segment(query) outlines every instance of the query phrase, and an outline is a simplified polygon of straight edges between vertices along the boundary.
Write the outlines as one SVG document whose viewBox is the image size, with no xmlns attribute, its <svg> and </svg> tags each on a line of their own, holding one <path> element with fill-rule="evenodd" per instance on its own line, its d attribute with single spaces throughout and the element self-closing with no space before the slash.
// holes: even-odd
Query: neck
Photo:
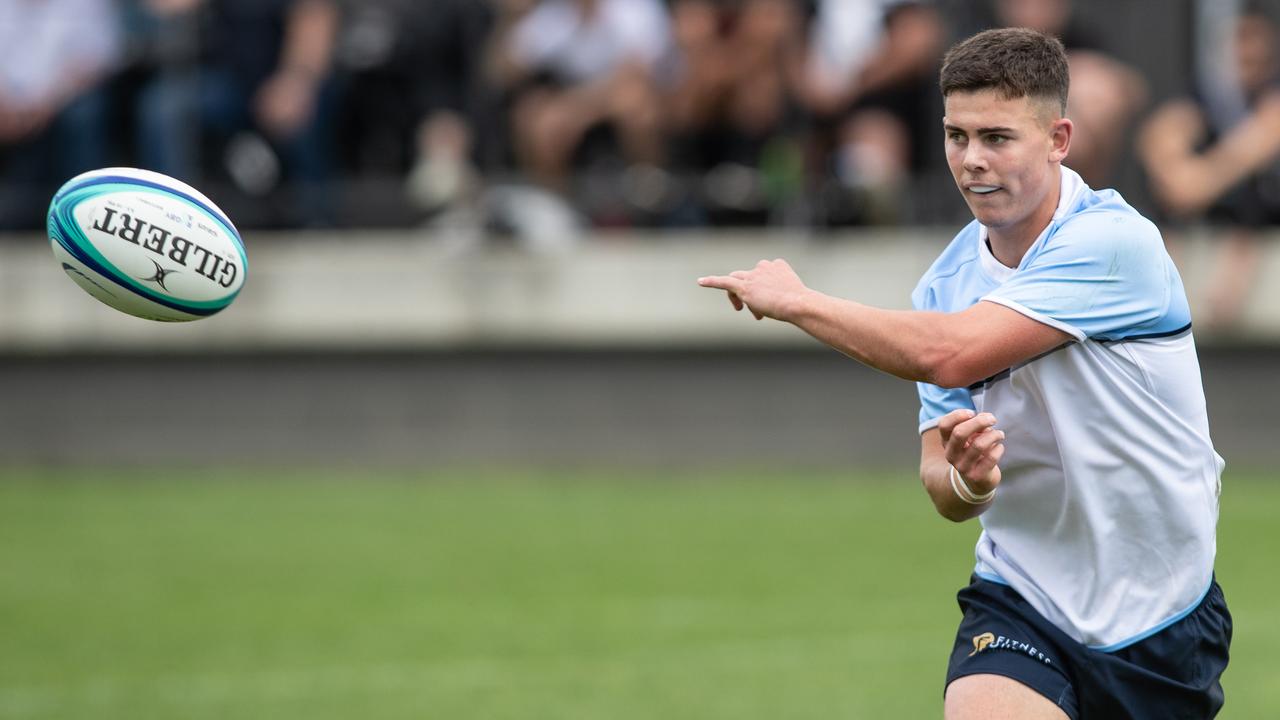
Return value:
<svg viewBox="0 0 1280 720">
<path fill-rule="evenodd" d="M 1016 268 L 1025 254 L 1051 221 L 1059 203 L 1061 191 L 1061 172 L 1054 176 L 1052 188 L 1034 212 L 1020 223 L 1002 228 L 988 228 L 988 244 L 995 258 L 1006 267 Z"/>
</svg>

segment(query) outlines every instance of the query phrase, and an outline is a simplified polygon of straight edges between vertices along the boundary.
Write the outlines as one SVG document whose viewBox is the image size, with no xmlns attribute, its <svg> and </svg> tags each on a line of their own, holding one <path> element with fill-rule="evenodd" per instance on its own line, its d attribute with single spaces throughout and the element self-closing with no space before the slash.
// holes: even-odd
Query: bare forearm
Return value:
<svg viewBox="0 0 1280 720">
<path fill-rule="evenodd" d="M 961 409 L 940 418 L 937 426 L 921 434 L 921 453 L 920 474 L 921 480 L 938 513 L 952 522 L 962 522 L 982 514 L 991 506 L 1000 477 L 998 462 L 1003 453 L 1004 432 L 992 429 L 996 420 L 994 416 Z M 972 477 L 966 479 L 958 474 L 960 466 L 966 468 Z M 946 448 L 949 442 L 953 447 L 954 469 Z M 969 496 L 969 500 L 964 499 L 962 492 Z"/>
<path fill-rule="evenodd" d="M 950 477 L 951 467 L 945 459 L 922 463 L 920 471 L 921 480 L 937 511 L 941 516 L 954 522 L 963 522 L 980 515 L 990 506 L 990 502 L 977 505 L 963 501 L 952 487 Z"/>
<path fill-rule="evenodd" d="M 1213 184 L 1215 196 L 1225 192 L 1241 180 L 1274 162 L 1276 156 L 1280 151 L 1280 96 L 1271 96 L 1253 115 L 1231 131 L 1223 140 L 1205 154 L 1205 181 Z"/>
<path fill-rule="evenodd" d="M 282 71 L 303 73 L 312 78 L 319 78 L 328 72 L 339 19 L 337 7 L 326 0 L 305 0 L 298 3 L 291 9 L 281 62 Z"/>
<path fill-rule="evenodd" d="M 904 379 L 944 385 L 954 383 L 954 378 L 946 377 L 945 360 L 956 356 L 958 350 L 949 339 L 950 332 L 943 313 L 887 310 L 868 306 L 815 292 L 808 292 L 796 302 L 791 313 L 785 319 L 823 343 L 871 367 Z"/>
<path fill-rule="evenodd" d="M 944 38 L 942 27 L 934 11 L 923 7 L 908 7 L 898 11 L 899 16 L 892 20 L 884 46 L 873 62 L 868 63 L 859 75 L 857 86 L 860 93 L 865 94 L 876 92 L 907 79 L 931 72 L 937 58 L 941 55 L 940 48 Z"/>
</svg>

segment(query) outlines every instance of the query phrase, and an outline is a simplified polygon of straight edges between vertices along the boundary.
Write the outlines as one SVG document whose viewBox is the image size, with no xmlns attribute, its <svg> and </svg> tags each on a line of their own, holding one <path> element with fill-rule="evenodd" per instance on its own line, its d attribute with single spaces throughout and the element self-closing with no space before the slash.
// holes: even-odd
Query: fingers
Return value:
<svg viewBox="0 0 1280 720">
<path fill-rule="evenodd" d="M 995 429 L 997 420 L 992 413 L 978 413 L 970 409 L 956 409 L 939 419 L 938 427 L 947 462 L 958 472 L 973 492 L 984 493 L 997 487 L 1002 479 L 999 463 L 1006 451 L 1004 430 Z"/>
<path fill-rule="evenodd" d="M 744 309 L 745 305 L 739 293 L 743 283 L 740 271 L 727 276 L 707 276 L 698 278 L 698 284 L 702 287 L 725 290 L 732 307 L 737 311 Z"/>
<path fill-rule="evenodd" d="M 995 445 L 987 452 L 979 457 L 966 469 L 956 468 L 960 475 L 970 481 L 986 482 L 994 486 L 999 480 L 999 476 L 995 474 L 997 471 L 999 462 L 1005 451 L 1006 447 L 1002 442 Z M 977 486 L 972 488 L 976 490 Z"/>
<path fill-rule="evenodd" d="M 736 293 L 729 291 L 727 294 L 729 300 L 734 309 L 737 311 L 743 310 L 746 305 Z M 756 311 L 752 310 L 752 313 L 756 320 L 762 320 L 764 316 Z"/>
<path fill-rule="evenodd" d="M 697 281 L 701 287 L 725 290 L 730 294 L 730 301 L 735 310 L 748 309 L 757 320 L 768 318 L 786 319 L 781 315 L 793 301 L 809 290 L 787 262 L 779 258 L 774 260 L 761 260 L 753 269 L 734 271 L 725 275 L 700 276 Z"/>
<path fill-rule="evenodd" d="M 947 414 L 940 419 L 937 426 L 940 432 L 943 445 L 947 445 L 954 430 L 960 423 L 973 418 L 976 414 L 973 410 L 967 409 L 957 409 Z"/>
<path fill-rule="evenodd" d="M 732 292 L 740 290 L 743 284 L 741 278 L 735 277 L 736 273 L 729 276 L 706 276 L 698 278 L 698 284 L 703 287 L 720 289 Z"/>
<path fill-rule="evenodd" d="M 707 276 L 698 278 L 698 284 L 702 287 L 725 290 L 732 306 L 736 311 L 740 311 L 747 307 L 740 294 L 745 284 L 748 275 L 746 271 L 736 271 L 727 276 Z M 761 320 L 764 316 L 752 309 L 752 313 L 756 320 Z"/>
<path fill-rule="evenodd" d="M 703 287 L 723 289 L 740 294 L 746 284 L 754 277 L 767 277 L 772 270 L 781 270 L 791 274 L 795 272 L 785 260 L 779 258 L 772 261 L 762 260 L 751 270 L 738 270 L 725 275 L 700 277 L 697 281 L 699 285 Z"/>
<path fill-rule="evenodd" d="M 990 413 L 974 413 L 965 409 L 948 414 L 944 419 L 952 426 L 950 434 L 944 444 L 947 461 L 968 481 L 976 481 L 979 485 L 975 490 L 982 486 L 993 488 L 1000 482 L 1000 473 L 998 464 L 1005 451 L 1005 434 L 1003 430 L 995 429 L 996 417 Z"/>
<path fill-rule="evenodd" d="M 971 440 L 966 448 L 980 455 L 987 455 L 998 445 L 1002 444 L 1006 434 L 1001 430 L 991 429 L 977 435 Z"/>
<path fill-rule="evenodd" d="M 994 415 L 986 412 L 975 414 L 969 410 L 959 410 L 944 416 L 943 420 L 950 418 L 954 415 L 958 415 L 957 420 L 952 426 L 949 435 L 944 429 L 943 434 L 946 439 L 946 446 L 948 453 L 957 452 L 968 447 L 977 436 L 996 425 L 996 419 Z M 941 419 L 938 427 L 943 428 Z M 968 418 L 964 417 L 963 413 L 968 413 Z"/>
</svg>

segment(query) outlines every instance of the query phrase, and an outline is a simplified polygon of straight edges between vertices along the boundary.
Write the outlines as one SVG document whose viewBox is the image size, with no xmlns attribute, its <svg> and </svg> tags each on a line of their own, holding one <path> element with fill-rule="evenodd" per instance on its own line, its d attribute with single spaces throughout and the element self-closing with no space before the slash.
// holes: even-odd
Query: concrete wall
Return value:
<svg viewBox="0 0 1280 720">
<path fill-rule="evenodd" d="M 945 229 L 813 237 L 764 233 L 723 235 L 635 234 L 594 236 L 577 248 L 536 254 L 508 245 L 462 246 L 440 235 L 359 232 L 247 236 L 250 262 L 247 285 L 235 303 L 220 315 L 194 323 L 161 324 L 121 315 L 89 298 L 62 275 L 42 237 L 8 238 L 0 241 L 0 348 L 9 353 L 113 352 L 224 352 L 514 347 L 713 348 L 729 346 L 809 347 L 813 341 L 777 323 L 756 323 L 730 313 L 722 296 L 695 286 L 695 277 L 749 267 L 762 257 L 788 257 L 813 288 L 882 307 L 907 308 L 914 283 L 950 237 Z M 1280 344 L 1280 284 L 1260 282 L 1234 339 Z M 1197 318 L 1214 263 L 1212 238 L 1199 235 L 1177 249 Z M 1261 278 L 1280 278 L 1280 242 L 1268 241 L 1259 272 Z M 1203 342 L 1214 340 L 1206 328 L 1200 328 Z"/>
</svg>

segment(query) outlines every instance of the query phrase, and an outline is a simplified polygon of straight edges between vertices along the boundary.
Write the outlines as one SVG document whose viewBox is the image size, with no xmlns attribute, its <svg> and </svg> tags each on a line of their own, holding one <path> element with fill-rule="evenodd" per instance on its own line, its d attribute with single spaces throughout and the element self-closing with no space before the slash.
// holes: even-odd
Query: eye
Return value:
<svg viewBox="0 0 1280 720">
<path fill-rule="evenodd" d="M 1000 145 L 1009 140 L 1008 136 L 996 134 L 986 136 L 986 139 L 989 144 L 996 145 Z"/>
<path fill-rule="evenodd" d="M 947 137 L 948 141 L 959 144 L 965 142 L 966 138 L 965 133 L 954 131 L 947 133 Z"/>
</svg>

